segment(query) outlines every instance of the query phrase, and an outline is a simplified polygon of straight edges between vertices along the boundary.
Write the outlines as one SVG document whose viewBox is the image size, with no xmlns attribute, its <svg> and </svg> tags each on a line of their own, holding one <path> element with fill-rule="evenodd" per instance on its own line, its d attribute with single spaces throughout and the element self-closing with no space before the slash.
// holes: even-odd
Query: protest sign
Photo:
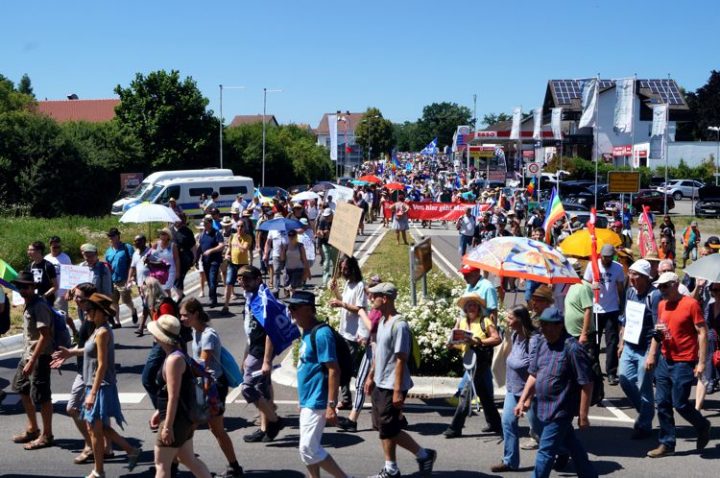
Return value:
<svg viewBox="0 0 720 478">
<path fill-rule="evenodd" d="M 355 242 L 360 220 L 363 213 L 362 209 L 354 205 L 342 202 L 337 205 L 331 228 L 329 239 L 328 243 L 349 256 L 353 256 Z"/>
<path fill-rule="evenodd" d="M 86 266 L 64 265 L 60 265 L 60 281 L 59 288 L 67 290 L 71 289 L 81 283 L 92 282 L 92 272 L 90 268 Z"/>
</svg>

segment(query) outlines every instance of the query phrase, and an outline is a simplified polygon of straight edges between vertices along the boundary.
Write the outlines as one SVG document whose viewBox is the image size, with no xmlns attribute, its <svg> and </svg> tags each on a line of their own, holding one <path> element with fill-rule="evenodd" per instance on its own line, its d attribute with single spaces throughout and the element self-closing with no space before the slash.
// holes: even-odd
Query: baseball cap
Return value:
<svg viewBox="0 0 720 478">
<path fill-rule="evenodd" d="M 714 249 L 720 249 L 720 238 L 717 237 L 719 236 L 710 236 L 705 243 L 705 246 Z"/>
<path fill-rule="evenodd" d="M 463 275 L 478 271 L 480 270 L 480 269 L 470 265 L 466 264 L 464 264 L 459 270 Z"/>
<path fill-rule="evenodd" d="M 555 323 L 559 323 L 563 322 L 563 318 L 556 307 L 549 307 L 544 310 L 538 318 L 538 320 L 545 322 Z"/>
<path fill-rule="evenodd" d="M 696 220 L 692 220 L 694 221 L 691 221 L 690 225 L 693 226 L 697 227 L 698 226 L 698 222 Z"/>
<path fill-rule="evenodd" d="M 616 252 L 615 247 L 611 244 L 605 244 L 601 249 L 601 256 L 606 257 L 612 257 L 614 256 Z"/>
<path fill-rule="evenodd" d="M 308 305 L 315 306 L 315 296 L 313 293 L 306 291 L 296 291 L 287 301 L 288 304 L 295 305 Z"/>
<path fill-rule="evenodd" d="M 387 282 L 383 282 L 367 290 L 371 293 L 375 295 L 383 295 L 394 298 L 397 297 L 397 289 L 393 283 Z"/>
<path fill-rule="evenodd" d="M 652 275 L 651 270 L 651 266 L 650 262 L 644 259 L 639 259 L 632 264 L 629 268 L 629 270 L 632 270 L 647 277 L 651 277 Z"/>
<path fill-rule="evenodd" d="M 679 282 L 679 278 L 677 274 L 673 272 L 665 272 L 659 276 L 658 280 L 652 284 L 656 286 L 672 282 Z"/>
<path fill-rule="evenodd" d="M 322 213 L 323 218 L 324 217 L 328 217 L 332 215 L 332 209 L 330 208 L 325 208 Z"/>
</svg>

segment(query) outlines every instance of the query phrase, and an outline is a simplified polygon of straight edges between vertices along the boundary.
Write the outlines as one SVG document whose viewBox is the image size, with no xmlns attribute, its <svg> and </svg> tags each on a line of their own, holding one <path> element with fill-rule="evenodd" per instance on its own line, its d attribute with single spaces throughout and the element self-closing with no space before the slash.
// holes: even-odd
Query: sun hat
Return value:
<svg viewBox="0 0 720 478">
<path fill-rule="evenodd" d="M 15 279 L 11 281 L 11 283 L 16 284 L 34 284 L 34 277 L 32 273 L 28 271 L 21 271 Z"/>
<path fill-rule="evenodd" d="M 563 318 L 557 308 L 552 306 L 546 309 L 542 312 L 538 318 L 539 321 L 554 323 L 563 323 Z"/>
<path fill-rule="evenodd" d="M 553 295 L 552 290 L 547 284 L 542 284 L 533 292 L 532 297 L 535 298 L 539 298 L 544 299 L 551 303 L 555 301 Z"/>
<path fill-rule="evenodd" d="M 659 276 L 658 280 L 653 283 L 653 285 L 657 286 L 668 283 L 675 282 L 679 282 L 679 278 L 677 274 L 673 272 L 664 272 Z"/>
<path fill-rule="evenodd" d="M 464 293 L 457 301 L 457 306 L 464 309 L 467 304 L 471 302 L 477 303 L 480 307 L 484 308 L 486 306 L 486 302 L 478 295 L 474 293 Z"/>
<path fill-rule="evenodd" d="M 224 216 L 220 222 L 221 226 L 230 226 L 233 224 L 232 219 L 228 216 Z"/>
<path fill-rule="evenodd" d="M 632 264 L 629 268 L 629 270 L 632 270 L 649 278 L 652 276 L 651 267 L 650 262 L 645 259 L 639 259 Z"/>
<path fill-rule="evenodd" d="M 580 277 L 582 269 L 582 263 L 576 258 L 570 257 L 566 258 L 573 268 L 573 269 Z"/>
<path fill-rule="evenodd" d="M 328 217 L 332 215 L 332 209 L 330 208 L 325 208 L 322 213 L 323 218 L 324 217 Z"/>
<path fill-rule="evenodd" d="M 97 247 L 93 244 L 89 243 L 85 243 L 80 246 L 81 253 L 97 253 L 98 251 Z"/>
<path fill-rule="evenodd" d="M 171 238 L 172 238 L 172 234 L 169 228 L 165 227 L 157 230 L 158 234 L 166 234 Z"/>
<path fill-rule="evenodd" d="M 179 319 L 169 314 L 163 314 L 156 321 L 152 321 L 146 325 L 150 332 L 157 341 L 170 345 L 175 345 L 179 343 L 181 326 Z"/>
<path fill-rule="evenodd" d="M 613 257 L 616 253 L 615 247 L 611 244 L 605 244 L 601 249 L 601 256 L 606 257 Z"/>
<path fill-rule="evenodd" d="M 112 306 L 112 299 L 106 295 L 95 292 L 86 300 L 91 303 L 96 307 L 101 310 L 107 315 L 111 317 L 115 317 L 116 313 Z"/>
<path fill-rule="evenodd" d="M 388 282 L 384 282 L 372 287 L 368 291 L 375 295 L 382 295 L 387 296 L 393 298 L 397 298 L 397 289 L 393 283 Z"/>
<path fill-rule="evenodd" d="M 662 259 L 660 259 L 655 251 L 650 251 L 645 255 L 644 259 L 648 261 L 654 261 L 658 262 Z"/>
<path fill-rule="evenodd" d="M 303 205 L 299 202 L 295 202 L 292 207 L 294 209 L 298 208 L 302 209 L 303 207 Z"/>
<path fill-rule="evenodd" d="M 252 215 L 252 211 L 250 209 L 246 209 L 242 212 L 242 216 L 246 217 L 250 217 Z"/>
<path fill-rule="evenodd" d="M 231 214 L 240 214 L 240 211 L 238 207 L 232 207 L 230 211 Z"/>
<path fill-rule="evenodd" d="M 117 228 L 113 227 L 114 228 L 110 228 L 106 235 L 109 237 L 119 236 L 120 234 L 119 230 Z"/>
</svg>

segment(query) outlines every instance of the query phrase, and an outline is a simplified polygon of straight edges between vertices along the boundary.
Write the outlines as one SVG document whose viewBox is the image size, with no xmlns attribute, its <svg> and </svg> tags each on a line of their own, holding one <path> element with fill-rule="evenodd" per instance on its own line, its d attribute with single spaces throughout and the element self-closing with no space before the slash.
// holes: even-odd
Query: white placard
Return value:
<svg viewBox="0 0 720 478">
<path fill-rule="evenodd" d="M 639 343 L 641 333 L 644 320 L 645 311 L 646 307 L 644 303 L 629 300 L 626 302 L 625 315 L 625 324 L 623 337 L 624 341 L 636 345 Z"/>
<path fill-rule="evenodd" d="M 12 291 L 12 306 L 16 307 L 21 306 L 25 304 L 24 298 L 16 291 Z"/>
<path fill-rule="evenodd" d="M 88 282 L 92 282 L 92 272 L 90 268 L 85 266 L 65 265 L 60 265 L 60 282 L 59 287 L 62 289 L 69 290 L 81 283 Z"/>
</svg>

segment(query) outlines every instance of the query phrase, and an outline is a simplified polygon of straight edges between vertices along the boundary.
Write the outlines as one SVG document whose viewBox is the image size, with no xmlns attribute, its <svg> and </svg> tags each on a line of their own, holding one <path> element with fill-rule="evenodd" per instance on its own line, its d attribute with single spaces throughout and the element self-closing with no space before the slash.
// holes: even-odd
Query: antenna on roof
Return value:
<svg viewBox="0 0 720 478">
<path fill-rule="evenodd" d="M 67 99 L 70 100 L 78 100 L 79 98 L 79 96 L 77 94 L 73 93 L 68 95 L 67 94 Z"/>
</svg>

